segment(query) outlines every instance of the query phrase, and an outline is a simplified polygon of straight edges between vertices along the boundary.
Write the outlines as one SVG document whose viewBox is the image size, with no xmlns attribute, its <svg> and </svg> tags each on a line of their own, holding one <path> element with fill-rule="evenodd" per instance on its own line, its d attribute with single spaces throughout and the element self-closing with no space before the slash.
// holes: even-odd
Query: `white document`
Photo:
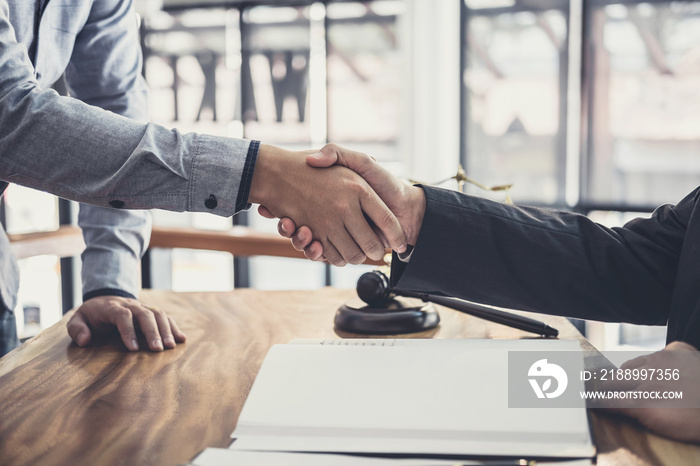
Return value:
<svg viewBox="0 0 700 466">
<path fill-rule="evenodd" d="M 234 465 L 257 466 L 383 466 L 481 466 L 490 464 L 478 461 L 464 461 L 421 459 L 394 459 L 341 455 L 302 453 L 242 451 L 237 451 L 220 448 L 207 448 L 189 463 L 189 466 L 227 466 Z M 550 466 L 592 466 L 592 462 L 588 460 L 580 460 L 576 461 L 546 462 Z M 512 461 L 513 466 L 520 464 Z"/>
<path fill-rule="evenodd" d="M 225 466 L 234 465 L 257 466 L 390 466 L 481 466 L 488 465 L 488 462 L 421 459 L 398 459 L 378 458 L 332 454 L 323 454 L 276 452 L 265 452 L 237 451 L 220 448 L 207 448 L 189 463 L 190 466 Z M 546 462 L 550 466 L 592 466 L 592 462 L 588 460 L 574 460 L 576 461 Z M 513 466 L 520 464 L 512 462 Z"/>
<path fill-rule="evenodd" d="M 578 341 L 540 340 L 430 340 L 399 339 L 395 340 L 353 340 L 300 341 L 293 344 L 273 346 L 266 357 L 240 415 L 231 450 L 393 454 L 575 458 L 593 457 L 595 453 L 589 432 L 587 415 L 583 401 L 580 407 L 548 409 L 508 408 L 508 351 L 576 351 L 580 349 Z M 568 380 L 576 389 L 584 387 L 580 380 Z"/>
<path fill-rule="evenodd" d="M 207 448 L 190 463 L 193 466 L 221 466 L 234 465 L 257 466 L 350 466 L 455 466 L 455 462 L 448 460 L 402 459 L 391 459 L 341 455 L 302 453 L 237 451 L 218 448 Z M 477 462 L 458 463 L 458 466 L 468 466 L 482 464 Z"/>
</svg>

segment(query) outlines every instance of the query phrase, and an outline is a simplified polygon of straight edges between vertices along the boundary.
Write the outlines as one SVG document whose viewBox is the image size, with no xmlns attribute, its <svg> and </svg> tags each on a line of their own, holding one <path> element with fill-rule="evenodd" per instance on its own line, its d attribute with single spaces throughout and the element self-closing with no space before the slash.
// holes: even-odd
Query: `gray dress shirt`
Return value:
<svg viewBox="0 0 700 466">
<path fill-rule="evenodd" d="M 247 207 L 248 192 L 257 154 L 257 142 L 193 134 L 188 134 L 147 123 L 146 86 L 141 74 L 142 60 L 135 17 L 130 0 L 0 0 L 0 180 L 24 185 L 88 204 L 80 207 L 79 223 L 83 230 L 87 246 L 83 256 L 83 290 L 86 298 L 102 294 L 135 295 L 138 289 L 136 269 L 138 260 L 148 244 L 150 220 L 146 213 L 120 210 L 158 208 L 177 211 L 202 211 L 229 216 Z M 11 309 L 15 307 L 18 275 L 5 233 L 0 230 L 0 296 L 5 307 Z M 64 72 L 71 97 L 62 97 L 49 88 Z"/>
</svg>

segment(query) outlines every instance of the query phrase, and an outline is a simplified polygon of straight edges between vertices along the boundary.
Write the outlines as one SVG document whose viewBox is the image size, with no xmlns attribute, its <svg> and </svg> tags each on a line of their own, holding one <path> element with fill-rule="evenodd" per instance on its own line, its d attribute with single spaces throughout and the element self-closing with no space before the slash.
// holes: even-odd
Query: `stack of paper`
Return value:
<svg viewBox="0 0 700 466">
<path fill-rule="evenodd" d="M 192 461 L 188 466 L 228 466 L 233 465 L 256 466 L 520 466 L 527 463 L 513 460 L 497 461 L 465 461 L 422 459 L 394 459 L 334 454 L 320 454 L 284 452 L 259 452 L 237 451 L 220 448 L 207 448 Z M 567 461 L 547 462 L 546 464 L 552 466 L 592 466 L 592 462 L 588 460 Z"/>
<path fill-rule="evenodd" d="M 241 454 L 261 455 L 265 452 L 307 453 L 354 454 L 424 458 L 540 458 L 565 459 L 590 458 L 595 455 L 583 401 L 576 407 L 550 409 L 508 408 L 508 351 L 578 351 L 578 341 L 529 340 L 360 340 L 296 341 L 291 344 L 273 346 L 266 357 L 239 418 L 230 449 Z M 441 464 L 432 460 L 414 463 L 385 463 L 400 465 Z M 583 381 L 568 380 L 571 389 L 583 388 Z M 381 462 L 353 463 L 382 466 Z M 209 455 L 226 454 L 209 449 Z M 350 456 L 342 461 L 361 461 Z M 328 464 L 345 464 L 339 460 Z"/>
</svg>

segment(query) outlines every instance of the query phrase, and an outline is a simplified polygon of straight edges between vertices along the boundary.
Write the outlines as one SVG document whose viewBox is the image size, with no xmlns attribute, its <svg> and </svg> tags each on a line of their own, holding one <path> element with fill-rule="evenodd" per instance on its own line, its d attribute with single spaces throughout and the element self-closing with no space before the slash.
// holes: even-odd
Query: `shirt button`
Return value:
<svg viewBox="0 0 700 466">
<path fill-rule="evenodd" d="M 218 202 L 216 198 L 213 194 L 211 195 L 210 195 L 208 199 L 206 199 L 204 203 L 206 208 L 210 209 L 213 209 L 217 207 L 218 203 Z"/>
<path fill-rule="evenodd" d="M 123 201 L 119 200 L 115 200 L 109 202 L 110 205 L 115 208 L 120 208 L 124 207 L 125 203 Z"/>
</svg>

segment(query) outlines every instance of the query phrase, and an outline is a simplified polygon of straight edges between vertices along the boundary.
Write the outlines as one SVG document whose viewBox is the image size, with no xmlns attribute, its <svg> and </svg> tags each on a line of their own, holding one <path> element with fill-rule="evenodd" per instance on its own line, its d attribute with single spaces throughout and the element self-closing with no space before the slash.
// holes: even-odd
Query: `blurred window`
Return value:
<svg viewBox="0 0 700 466">
<path fill-rule="evenodd" d="M 465 111 L 465 167 L 467 175 L 489 185 L 513 183 L 517 201 L 535 201 L 541 203 L 563 202 L 566 155 L 566 129 L 568 58 L 568 2 L 559 0 L 532 2 L 532 7 L 516 6 L 516 2 L 487 2 L 467 0 L 467 9 L 463 50 L 466 65 L 463 75 Z"/>
<path fill-rule="evenodd" d="M 62 317 L 61 298 L 61 262 L 56 255 L 42 255 L 19 260 L 20 284 L 15 311 L 19 338 L 23 340 L 36 335 L 41 329 L 50 327 Z M 16 185 L 9 185 L 3 195 L 4 209 L 4 220 L 8 234 L 19 234 L 55 230 L 59 227 L 58 202 L 55 196 L 39 191 Z"/>
<path fill-rule="evenodd" d="M 660 3 L 622 2 L 590 2 L 587 9 L 586 49 L 588 53 L 586 65 L 588 150 L 584 155 L 585 165 L 583 193 L 585 202 L 649 206 L 678 201 L 700 184 L 700 37 L 700 2 L 666 2 Z"/>
<path fill-rule="evenodd" d="M 399 161 L 398 144 L 400 130 L 402 103 L 401 67 L 402 57 L 398 36 L 397 23 L 404 10 L 403 0 L 331 3 L 327 7 L 328 41 L 328 138 L 335 142 L 369 154 L 382 162 Z"/>
</svg>

